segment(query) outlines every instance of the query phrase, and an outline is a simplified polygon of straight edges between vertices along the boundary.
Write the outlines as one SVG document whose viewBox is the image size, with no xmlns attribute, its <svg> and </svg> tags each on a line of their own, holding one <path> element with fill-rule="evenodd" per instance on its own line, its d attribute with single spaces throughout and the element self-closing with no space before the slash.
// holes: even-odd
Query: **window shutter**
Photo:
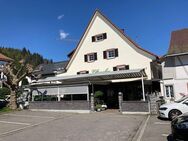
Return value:
<svg viewBox="0 0 188 141">
<path fill-rule="evenodd" d="M 87 62 L 88 62 L 88 58 L 87 55 L 84 55 L 84 61 Z"/>
<path fill-rule="evenodd" d="M 129 70 L 129 65 L 125 65 L 125 70 Z"/>
<path fill-rule="evenodd" d="M 94 60 L 97 60 L 97 53 L 94 53 Z"/>
<path fill-rule="evenodd" d="M 118 57 L 118 49 L 115 49 L 115 57 Z"/>
<path fill-rule="evenodd" d="M 107 52 L 105 51 L 103 51 L 103 58 L 106 59 L 107 57 Z"/>
<path fill-rule="evenodd" d="M 107 39 L 107 34 L 105 33 L 103 33 L 103 39 Z"/>
<path fill-rule="evenodd" d="M 95 42 L 95 36 L 92 36 L 92 42 Z"/>
<path fill-rule="evenodd" d="M 113 67 L 113 71 L 117 71 L 117 67 Z"/>
<path fill-rule="evenodd" d="M 77 72 L 77 75 L 81 74 L 79 73 L 81 72 Z"/>
</svg>

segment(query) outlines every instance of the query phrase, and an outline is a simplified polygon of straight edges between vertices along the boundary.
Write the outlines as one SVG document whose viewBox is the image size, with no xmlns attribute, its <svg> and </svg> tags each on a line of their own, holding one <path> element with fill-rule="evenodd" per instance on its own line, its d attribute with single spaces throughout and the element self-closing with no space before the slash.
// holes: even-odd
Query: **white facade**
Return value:
<svg viewBox="0 0 188 141">
<path fill-rule="evenodd" d="M 162 94 L 165 98 L 167 101 L 180 99 L 183 95 L 188 95 L 188 55 L 179 56 L 177 55 L 175 56 L 173 56 L 165 58 L 165 60 L 162 64 L 163 74 L 163 79 L 161 82 L 161 86 Z M 168 92 L 168 90 L 171 85 L 173 89 L 172 90 L 174 91 Z"/>
<path fill-rule="evenodd" d="M 109 71 L 113 71 L 113 67 L 119 65 L 129 65 L 129 69 L 138 69 L 143 68 L 148 76 L 147 79 L 151 80 L 151 70 L 150 63 L 151 61 L 156 59 L 156 56 L 140 48 L 136 45 L 129 39 L 118 29 L 107 19 L 97 11 L 94 15 L 85 32 L 77 47 L 68 64 L 66 69 L 67 71 L 68 72 L 57 75 L 57 77 L 60 76 L 75 75 L 78 73 L 77 72 L 86 70 L 90 72 L 88 73 L 93 73 Z M 111 49 L 115 49 L 113 48 L 118 49 L 118 57 L 116 57 L 112 59 L 104 59 L 103 56 L 103 51 Z M 92 62 L 84 62 L 84 55 L 91 53 L 97 53 L 97 60 L 96 60 Z M 107 39 L 100 41 L 96 42 L 92 42 L 92 36 L 94 36 L 102 33 L 106 33 L 107 37 Z"/>
</svg>

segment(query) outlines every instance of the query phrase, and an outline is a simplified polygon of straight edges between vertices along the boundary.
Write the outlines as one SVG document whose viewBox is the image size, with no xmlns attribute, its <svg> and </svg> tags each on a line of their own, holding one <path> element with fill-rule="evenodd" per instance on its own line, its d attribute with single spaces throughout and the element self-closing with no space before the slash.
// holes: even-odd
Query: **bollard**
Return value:
<svg viewBox="0 0 188 141">
<path fill-rule="evenodd" d="M 118 94 L 119 107 L 119 112 L 122 112 L 122 104 L 123 98 L 123 94 L 124 93 L 120 92 Z"/>
<path fill-rule="evenodd" d="M 95 109 L 94 106 L 95 108 L 94 101 L 94 96 L 92 92 L 91 94 L 91 111 L 94 112 L 95 110 Z"/>
</svg>

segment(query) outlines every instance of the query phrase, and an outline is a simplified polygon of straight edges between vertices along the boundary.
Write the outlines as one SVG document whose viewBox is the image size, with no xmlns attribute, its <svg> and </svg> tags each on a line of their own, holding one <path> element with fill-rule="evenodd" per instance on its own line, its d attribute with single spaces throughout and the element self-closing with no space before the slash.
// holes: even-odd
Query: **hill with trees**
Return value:
<svg viewBox="0 0 188 141">
<path fill-rule="evenodd" d="M 46 64 L 53 63 L 53 61 L 48 59 L 43 58 L 43 56 L 37 53 L 32 53 L 24 47 L 23 49 L 8 48 L 6 47 L 0 47 L 0 53 L 1 53 L 13 59 L 17 62 L 21 60 L 26 60 L 27 62 L 27 63 L 31 64 L 34 68 L 40 64 Z"/>
</svg>

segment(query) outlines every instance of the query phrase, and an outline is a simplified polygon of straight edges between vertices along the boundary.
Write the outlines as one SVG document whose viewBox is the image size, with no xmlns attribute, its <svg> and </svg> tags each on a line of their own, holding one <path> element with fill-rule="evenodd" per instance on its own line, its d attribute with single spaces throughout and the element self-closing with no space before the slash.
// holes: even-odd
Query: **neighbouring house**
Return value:
<svg viewBox="0 0 188 141">
<path fill-rule="evenodd" d="M 162 58 L 162 70 L 163 74 L 162 75 L 163 77 L 161 83 L 161 92 L 162 94 L 165 98 L 167 102 L 177 100 L 181 98 L 183 96 L 188 95 L 188 29 L 184 29 L 180 30 L 174 31 L 171 33 L 170 47 L 169 45 L 168 53 L 163 57 Z"/>
<path fill-rule="evenodd" d="M 31 84 L 32 92 L 32 97 L 31 108 L 74 110 L 86 110 L 84 109 L 90 110 L 91 101 L 90 100 L 92 95 L 97 91 L 102 91 L 104 94 L 101 99 L 107 104 L 108 108 L 119 109 L 120 105 L 121 105 L 118 100 L 118 94 L 122 93 L 123 95 L 122 109 L 126 111 L 141 112 L 149 112 L 148 101 L 148 95 L 154 92 L 160 92 L 161 67 L 158 61 L 158 56 L 140 47 L 124 33 L 124 31 L 115 26 L 111 21 L 98 11 L 96 11 L 90 21 L 76 48 L 68 55 L 69 59 L 60 70 L 63 70 L 55 74 L 52 70 L 54 69 L 54 64 L 48 66 L 51 73 L 47 72 L 48 73 L 43 72 L 45 77 L 40 78 L 35 82 Z M 54 103 L 34 101 L 37 94 L 41 94 L 42 96 L 51 95 L 57 97 L 56 101 L 63 101 Z M 71 104 L 68 102 L 71 101 Z"/>
<path fill-rule="evenodd" d="M 4 65 L 7 65 L 5 64 L 11 62 L 14 60 L 10 58 L 1 53 L 0 54 L 0 86 L 2 89 L 2 84 L 4 80 L 5 82 L 7 78 L 4 74 L 3 71 Z"/>
<path fill-rule="evenodd" d="M 43 78 L 55 76 L 58 74 L 63 73 L 65 72 L 65 68 L 67 63 L 69 62 L 67 61 L 60 61 L 62 62 L 58 62 L 47 64 L 41 64 L 35 68 L 35 70 L 33 72 L 33 77 L 36 78 L 40 79 Z"/>
</svg>

